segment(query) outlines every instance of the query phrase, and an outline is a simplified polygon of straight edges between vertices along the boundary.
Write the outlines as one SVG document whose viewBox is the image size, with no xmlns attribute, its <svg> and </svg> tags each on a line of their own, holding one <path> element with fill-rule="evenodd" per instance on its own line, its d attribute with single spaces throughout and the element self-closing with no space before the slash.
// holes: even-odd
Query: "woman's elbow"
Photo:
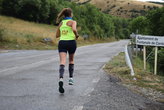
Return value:
<svg viewBox="0 0 164 110">
<path fill-rule="evenodd" d="M 73 29 L 73 32 L 76 33 L 78 31 L 75 29 Z"/>
<path fill-rule="evenodd" d="M 59 38 L 61 36 L 56 36 L 56 38 Z"/>
<path fill-rule="evenodd" d="M 59 38 L 61 36 L 57 34 L 56 33 L 56 38 Z"/>
</svg>

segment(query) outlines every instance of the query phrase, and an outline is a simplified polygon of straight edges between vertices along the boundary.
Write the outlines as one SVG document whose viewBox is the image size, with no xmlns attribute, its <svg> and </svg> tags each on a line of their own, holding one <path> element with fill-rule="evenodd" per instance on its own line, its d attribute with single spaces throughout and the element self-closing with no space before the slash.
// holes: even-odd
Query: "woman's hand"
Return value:
<svg viewBox="0 0 164 110">
<path fill-rule="evenodd" d="M 76 40 L 78 40 L 79 35 L 76 35 Z"/>
</svg>

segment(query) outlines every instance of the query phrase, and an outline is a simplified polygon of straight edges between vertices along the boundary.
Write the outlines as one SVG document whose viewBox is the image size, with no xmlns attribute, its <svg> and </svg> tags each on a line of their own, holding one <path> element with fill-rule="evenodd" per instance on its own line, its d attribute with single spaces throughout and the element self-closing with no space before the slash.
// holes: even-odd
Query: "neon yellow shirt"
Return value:
<svg viewBox="0 0 164 110">
<path fill-rule="evenodd" d="M 71 20 L 64 20 L 63 19 L 62 24 L 60 28 L 60 40 L 75 40 L 75 35 L 72 29 L 73 28 L 69 26 L 68 27 L 67 22 Z"/>
</svg>

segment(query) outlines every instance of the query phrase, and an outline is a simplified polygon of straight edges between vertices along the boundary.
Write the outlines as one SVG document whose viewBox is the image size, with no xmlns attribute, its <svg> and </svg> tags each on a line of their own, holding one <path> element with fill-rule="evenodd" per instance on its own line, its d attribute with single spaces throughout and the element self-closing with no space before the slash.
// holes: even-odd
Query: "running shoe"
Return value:
<svg viewBox="0 0 164 110">
<path fill-rule="evenodd" d="M 60 93 L 64 93 L 65 92 L 63 86 L 63 81 L 59 81 L 59 91 Z"/>
<path fill-rule="evenodd" d="M 69 85 L 73 85 L 73 78 L 70 78 L 69 81 Z"/>
</svg>

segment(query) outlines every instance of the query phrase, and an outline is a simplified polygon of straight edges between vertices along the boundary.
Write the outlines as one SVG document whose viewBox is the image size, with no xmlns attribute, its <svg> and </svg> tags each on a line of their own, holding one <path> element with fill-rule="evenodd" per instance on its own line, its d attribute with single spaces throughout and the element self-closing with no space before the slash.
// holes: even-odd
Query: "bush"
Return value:
<svg viewBox="0 0 164 110">
<path fill-rule="evenodd" d="M 159 8 L 155 10 L 149 12 L 146 17 L 148 19 L 150 32 L 151 35 L 163 36 L 164 34 L 164 30 L 163 32 L 164 28 L 164 13 L 163 15 L 164 11 L 164 7 L 160 8 Z"/>
<path fill-rule="evenodd" d="M 122 38 L 127 39 L 128 37 L 128 40 L 130 36 L 130 32 L 129 29 L 126 28 L 122 30 L 124 37 Z"/>
<path fill-rule="evenodd" d="M 164 66 L 164 48 L 161 48 L 158 52 L 158 64 L 157 62 L 158 66 L 158 70 L 160 74 L 164 76 L 164 68 L 163 70 Z"/>
<path fill-rule="evenodd" d="M 52 0 L 3 0 L 2 5 L 2 14 L 10 16 L 12 16 L 24 19 L 25 20 L 33 21 L 38 22 L 42 22 L 46 23 L 48 18 L 49 18 L 50 10 L 50 1 Z"/>
<path fill-rule="evenodd" d="M 0 26 L 0 40 L 1 42 L 5 41 L 4 38 L 4 31 L 6 30 L 1 27 L 3 26 Z"/>
<path fill-rule="evenodd" d="M 139 12 L 143 17 L 146 13 L 146 11 L 144 10 L 140 10 Z"/>
<path fill-rule="evenodd" d="M 59 13 L 61 8 L 58 4 L 58 1 L 54 0 L 50 0 L 50 11 L 49 9 L 50 13 L 49 11 L 49 16 L 47 20 L 49 24 L 56 24 L 55 20 L 57 17 L 58 13 Z"/>
<path fill-rule="evenodd" d="M 0 15 L 2 12 L 2 1 L 4 0 L 0 0 Z"/>
<path fill-rule="evenodd" d="M 142 16 L 140 16 L 134 19 L 130 22 L 130 26 L 131 32 L 134 32 L 135 34 L 136 30 L 138 30 L 138 33 L 141 34 L 148 34 L 148 28 L 149 24 L 148 26 L 148 21 L 146 17 Z"/>
<path fill-rule="evenodd" d="M 19 14 L 18 13 L 20 9 L 21 5 L 20 7 L 19 2 L 21 0 L 2 0 L 2 14 L 9 16 L 12 16 L 17 17 Z"/>
<path fill-rule="evenodd" d="M 137 28 L 139 32 L 139 34 L 146 34 L 159 36 L 163 36 L 164 34 L 164 14 L 163 16 L 164 10 L 164 6 L 163 8 L 159 8 L 155 10 L 151 11 L 148 12 L 146 16 L 140 16 L 136 18 L 132 19 L 131 23 L 130 21 L 130 26 L 131 32 L 136 32 Z M 141 10 L 140 13 L 145 13 L 144 10 Z"/>
<path fill-rule="evenodd" d="M 42 22 L 46 23 L 49 16 L 50 10 L 50 2 L 46 0 L 20 0 L 19 5 L 20 3 L 21 9 L 19 11 L 19 17 L 26 20 L 38 22 Z"/>
<path fill-rule="evenodd" d="M 114 16 L 113 21 L 115 27 L 115 31 L 114 34 L 117 39 L 121 38 L 121 39 L 125 38 L 129 38 L 129 34 L 128 36 L 126 32 L 125 31 L 125 29 L 128 33 L 129 31 L 129 27 L 128 29 L 129 24 L 129 20 L 127 19 L 119 18 L 115 17 Z"/>
<path fill-rule="evenodd" d="M 163 75 L 164 76 L 164 69 L 163 69 L 164 68 L 164 48 L 159 48 L 159 50 L 158 50 L 158 60 L 157 60 L 157 64 L 158 66 L 157 66 L 158 67 L 157 70 L 159 75 Z M 155 55 L 155 52 L 153 52 L 153 54 L 150 56 L 150 59 L 148 60 L 151 65 L 151 68 L 154 68 L 154 55 Z M 152 51 L 152 49 L 150 49 Z M 154 71 L 152 70 L 152 71 Z M 153 51 L 154 51 L 154 50 Z"/>
</svg>

